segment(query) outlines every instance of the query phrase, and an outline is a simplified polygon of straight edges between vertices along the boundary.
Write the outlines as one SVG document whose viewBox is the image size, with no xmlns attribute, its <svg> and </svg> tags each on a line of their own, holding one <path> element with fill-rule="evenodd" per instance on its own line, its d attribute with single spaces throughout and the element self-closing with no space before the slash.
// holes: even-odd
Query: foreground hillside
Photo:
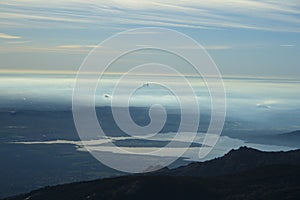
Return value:
<svg viewBox="0 0 300 200">
<path fill-rule="evenodd" d="M 13 197 L 8 199 L 41 199 L 45 200 L 50 199 L 70 199 L 74 200 L 79 199 L 300 199 L 300 150 L 285 152 L 263 152 L 243 147 L 238 150 L 231 151 L 223 157 L 202 163 L 194 163 L 187 166 L 171 170 L 165 169 L 158 172 L 131 176 L 127 176 L 84 182 L 75 183 L 48 187 L 25 194 Z"/>
</svg>

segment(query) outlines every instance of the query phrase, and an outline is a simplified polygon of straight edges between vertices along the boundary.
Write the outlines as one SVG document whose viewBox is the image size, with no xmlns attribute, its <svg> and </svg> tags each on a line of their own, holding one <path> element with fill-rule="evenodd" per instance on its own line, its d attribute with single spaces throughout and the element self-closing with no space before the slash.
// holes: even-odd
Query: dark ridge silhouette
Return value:
<svg viewBox="0 0 300 200">
<path fill-rule="evenodd" d="M 281 199 L 300 199 L 300 150 L 296 150 L 285 152 L 263 152 L 255 149 L 242 147 L 237 150 L 232 150 L 223 157 L 200 163 L 194 163 L 174 169 L 165 168 L 156 172 L 103 179 L 92 181 L 67 184 L 48 187 L 33 191 L 29 193 L 7 198 L 11 200 L 28 199 L 33 200 L 70 199 L 74 200 L 85 199 L 168 199 Z"/>
<path fill-rule="evenodd" d="M 300 150 L 296 150 L 285 152 L 265 152 L 257 150 L 252 148 L 245 147 L 241 147 L 237 150 L 232 150 L 230 151 L 222 157 L 211 160 L 204 162 L 197 162 L 191 163 L 186 166 L 182 166 L 174 169 L 169 169 L 165 168 L 153 174 L 159 174 L 181 176 L 200 176 L 204 177 L 217 176 L 236 173 L 256 168 L 270 165 L 281 164 L 296 165 L 300 165 Z"/>
</svg>

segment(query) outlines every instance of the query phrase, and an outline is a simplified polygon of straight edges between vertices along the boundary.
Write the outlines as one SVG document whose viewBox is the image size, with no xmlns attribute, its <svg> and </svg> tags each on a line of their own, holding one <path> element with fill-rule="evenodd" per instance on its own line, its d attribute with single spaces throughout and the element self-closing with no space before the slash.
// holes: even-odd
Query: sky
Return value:
<svg viewBox="0 0 300 200">
<path fill-rule="evenodd" d="M 167 28 L 182 32 L 194 39 L 205 47 L 217 65 L 222 75 L 227 76 L 254 76 L 263 77 L 268 76 L 298 78 L 300 74 L 299 60 L 300 40 L 300 4 L 299 0 L 282 1 L 270 0 L 255 1 L 249 0 L 232 0 L 228 1 L 218 0 L 207 1 L 191 0 L 172 1 L 155 0 L 151 1 L 141 0 L 117 0 L 113 1 L 97 0 L 54 0 L 50 1 L 28 0 L 1 0 L 0 5 L 0 71 L 10 71 L 29 72 L 33 70 L 38 71 L 77 71 L 83 60 L 91 49 L 104 40 L 112 35 L 132 28 L 153 27 Z"/>
</svg>

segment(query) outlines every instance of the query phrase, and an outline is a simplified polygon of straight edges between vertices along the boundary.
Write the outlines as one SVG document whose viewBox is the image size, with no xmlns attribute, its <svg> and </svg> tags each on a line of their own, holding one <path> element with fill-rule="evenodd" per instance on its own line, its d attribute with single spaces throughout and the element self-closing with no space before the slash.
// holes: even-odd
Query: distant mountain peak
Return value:
<svg viewBox="0 0 300 200">
<path fill-rule="evenodd" d="M 282 133 L 278 135 L 280 136 L 300 136 L 300 130 L 296 130 L 291 132 L 286 133 Z"/>
<path fill-rule="evenodd" d="M 249 151 L 262 152 L 262 151 L 249 147 L 245 146 L 242 146 L 237 149 L 233 149 L 228 152 L 228 153 L 233 152 L 240 152 Z"/>
</svg>

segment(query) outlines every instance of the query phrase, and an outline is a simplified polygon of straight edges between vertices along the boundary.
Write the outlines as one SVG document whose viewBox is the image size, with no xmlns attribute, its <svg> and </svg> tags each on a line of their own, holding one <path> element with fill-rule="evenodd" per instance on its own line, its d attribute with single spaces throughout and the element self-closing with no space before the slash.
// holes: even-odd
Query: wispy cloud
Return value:
<svg viewBox="0 0 300 200">
<path fill-rule="evenodd" d="M 221 50 L 232 49 L 233 47 L 232 46 L 224 45 L 208 45 L 210 46 L 205 46 L 203 47 L 207 50 Z"/>
<path fill-rule="evenodd" d="M 5 39 L 19 39 L 22 37 L 19 36 L 11 35 L 3 33 L 0 33 L 0 38 Z"/>
<path fill-rule="evenodd" d="M 68 49 L 81 49 L 90 48 L 94 48 L 98 46 L 96 45 L 83 45 L 71 44 L 69 45 L 61 45 L 57 46 L 57 48 Z"/>
<path fill-rule="evenodd" d="M 210 46 L 205 46 L 204 48 L 208 50 L 223 50 L 230 49 L 233 47 L 226 45 L 214 45 Z"/>
<path fill-rule="evenodd" d="M 216 0 L 207 1 L 201 0 L 169 1 L 157 0 L 150 1 L 144 0 L 123 0 L 107 1 L 101 0 L 97 1 L 93 0 L 75 0 L 71 2 L 66 0 L 55 0 L 41 3 L 35 0 L 28 1 L 16 0 L 3 0 L 0 4 L 0 25 L 7 26 L 7 21 L 18 24 L 21 20 L 31 19 L 26 22 L 28 26 L 35 26 L 38 24 L 44 27 L 45 23 L 55 23 L 55 25 L 66 26 L 70 25 L 79 27 L 100 26 L 107 26 L 120 27 L 120 25 L 127 27 L 137 26 L 152 26 L 179 27 L 213 29 L 233 28 L 262 30 L 275 31 L 300 32 L 300 6 L 299 1 L 295 0 L 288 1 L 272 0 L 264 0 L 260 1 L 250 0 L 232 0 L 230 1 Z"/>
<path fill-rule="evenodd" d="M 279 46 L 284 47 L 294 47 L 296 45 L 290 44 L 282 44 Z"/>
<path fill-rule="evenodd" d="M 36 46 L 20 44 L 13 45 L 7 44 L 5 45 L 1 45 L 0 48 L 0 52 L 11 53 L 17 53 L 15 52 L 22 53 L 51 53 L 55 52 L 64 53 L 76 53 L 80 54 L 84 53 L 84 54 L 88 53 L 90 49 L 86 48 L 87 49 L 81 48 L 62 48 L 50 46 Z"/>
<path fill-rule="evenodd" d="M 123 35 L 138 35 L 153 34 L 159 34 L 159 32 L 151 31 L 143 31 L 137 32 L 139 31 L 135 31 L 133 32 L 124 32 Z"/>
<path fill-rule="evenodd" d="M 4 43 L 9 44 L 17 44 L 15 45 L 20 44 L 26 44 L 32 42 L 29 40 L 26 40 L 22 41 L 8 41 Z"/>
<path fill-rule="evenodd" d="M 231 49 L 234 47 L 227 45 L 210 45 L 206 46 L 203 46 L 204 49 L 209 50 L 222 50 Z M 178 47 L 174 47 L 178 49 L 190 50 L 195 49 L 199 49 L 199 47 L 197 46 L 182 46 Z"/>
</svg>

